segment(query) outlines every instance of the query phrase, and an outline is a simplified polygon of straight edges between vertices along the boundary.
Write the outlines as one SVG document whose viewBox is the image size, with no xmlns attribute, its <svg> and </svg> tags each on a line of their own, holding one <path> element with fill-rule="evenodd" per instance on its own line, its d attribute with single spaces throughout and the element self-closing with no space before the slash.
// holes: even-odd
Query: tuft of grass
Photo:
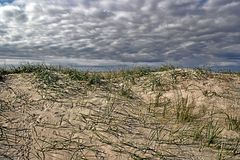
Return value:
<svg viewBox="0 0 240 160">
<path fill-rule="evenodd" d="M 228 129 L 231 130 L 239 131 L 240 129 L 240 121 L 239 117 L 230 115 L 226 113 L 225 113 L 227 117 L 226 117 L 225 121 L 226 121 L 228 125 Z"/>
<path fill-rule="evenodd" d="M 39 71 L 34 73 L 39 80 L 39 81 L 48 86 L 53 86 L 57 84 L 58 80 L 60 80 L 60 77 L 55 73 L 54 72 L 54 71 L 49 70 L 45 69 L 47 70 L 39 70 Z"/>
<path fill-rule="evenodd" d="M 18 66 L 12 66 L 0 67 L 0 75 L 16 74 L 29 73 L 39 73 L 43 72 L 47 70 L 50 71 L 60 72 L 65 69 L 60 66 L 57 66 L 41 64 L 35 64 L 25 63 L 27 64 L 23 64 Z"/>
<path fill-rule="evenodd" d="M 184 98 L 182 97 L 178 99 L 176 106 L 176 117 L 178 122 L 190 122 L 192 121 L 194 117 L 193 112 L 193 110 L 195 106 L 194 101 L 193 101 L 189 103 L 189 99 L 188 97 Z"/>
<path fill-rule="evenodd" d="M 63 68 L 59 66 L 50 66 L 42 64 L 37 65 L 29 64 L 22 64 L 24 65 L 5 67 L 7 68 L 0 68 L 0 76 L 1 74 L 0 81 L 3 76 L 3 75 L 12 74 L 30 73 L 34 73 L 44 84 L 52 84 L 56 83 L 59 79 L 59 76 L 56 74 L 61 73 L 66 75 L 72 80 L 83 81 L 87 81 L 89 85 L 95 84 L 102 84 L 102 80 L 105 78 L 100 74 L 96 73 L 91 73 L 91 74 L 87 71 L 82 71 L 72 68 Z"/>
<path fill-rule="evenodd" d="M 88 84 L 91 85 L 99 85 L 103 84 L 104 77 L 101 75 L 96 73 L 88 77 Z"/>
<path fill-rule="evenodd" d="M 73 80 L 82 81 L 87 81 L 89 78 L 89 73 L 87 72 L 83 72 L 76 69 L 63 69 L 61 72 L 64 74 L 68 75 L 69 78 Z"/>
<path fill-rule="evenodd" d="M 209 146 L 214 143 L 215 143 L 215 141 L 219 135 L 223 130 L 220 126 L 219 128 L 218 122 L 213 123 L 215 122 L 212 120 L 210 120 L 207 125 L 206 128 L 207 129 L 206 132 L 205 137 L 207 141 L 207 146 Z"/>
<path fill-rule="evenodd" d="M 8 74 L 8 69 L 6 68 L 0 67 L 0 75 L 3 76 Z"/>
<path fill-rule="evenodd" d="M 163 65 L 161 66 L 155 70 L 161 72 L 166 71 L 173 70 L 177 68 L 173 65 Z"/>
<path fill-rule="evenodd" d="M 140 77 L 148 75 L 151 73 L 152 69 L 148 67 L 138 67 L 129 72 L 132 72 L 132 74 L 138 76 L 136 77 Z"/>
<path fill-rule="evenodd" d="M 193 140 L 197 141 L 198 140 L 202 140 L 203 138 L 203 133 L 205 126 L 206 125 L 201 125 L 203 126 L 199 126 L 194 130 L 193 135 Z"/>
<path fill-rule="evenodd" d="M 100 85 L 102 84 L 104 79 L 105 79 L 104 76 L 103 76 L 99 73 L 90 73 L 87 71 L 80 71 L 76 69 L 64 69 L 60 72 L 67 75 L 71 80 L 80 81 L 84 81 L 88 82 L 88 85 Z"/>
<path fill-rule="evenodd" d="M 136 84 L 136 80 L 141 77 L 149 75 L 152 71 L 152 69 L 148 67 L 138 67 L 131 69 L 127 70 L 123 70 L 118 73 L 118 78 L 119 76 L 123 78 L 124 81 L 132 82 L 130 83 L 134 85 Z"/>
<path fill-rule="evenodd" d="M 199 141 L 199 140 L 204 142 L 208 147 L 212 144 L 216 143 L 216 141 L 220 134 L 223 130 L 224 129 L 220 127 L 218 123 L 219 122 L 216 122 L 211 119 L 207 124 L 201 125 L 200 125 L 196 128 L 194 129 L 192 134 L 194 142 L 195 141 Z"/>
<path fill-rule="evenodd" d="M 209 68 L 205 67 L 198 67 L 196 68 L 195 69 L 196 73 L 199 79 L 200 78 L 204 78 L 204 79 L 210 76 L 212 72 L 211 68 L 207 67 Z"/>
<path fill-rule="evenodd" d="M 151 84 L 151 90 L 154 91 L 157 89 L 155 88 L 162 87 L 162 83 L 160 79 L 160 78 L 153 77 L 150 82 Z"/>
<path fill-rule="evenodd" d="M 54 66 L 49 66 L 42 64 L 32 64 L 26 63 L 28 64 L 25 64 L 17 66 L 11 66 L 3 68 L 0 69 L 0 76 L 1 74 L 0 81 L 2 76 L 4 79 L 4 75 L 13 74 L 31 73 L 33 73 L 39 81 L 43 83 L 44 85 L 51 86 L 55 85 L 60 78 L 59 77 L 55 72 L 59 72 L 61 69 L 60 67 Z"/>
<path fill-rule="evenodd" d="M 0 73 L 1 75 L 14 74 L 28 73 L 32 73 L 37 72 L 50 68 L 50 66 L 42 65 L 33 65 L 28 63 L 26 64 L 25 64 L 17 66 L 10 66 L 3 68 L 0 69 Z"/>
<path fill-rule="evenodd" d="M 0 74 L 0 82 L 4 82 L 5 81 L 5 77 L 4 76 Z"/>
<path fill-rule="evenodd" d="M 121 86 L 120 95 L 128 98 L 133 99 L 132 91 L 130 87 L 126 85 L 123 85 Z"/>
</svg>

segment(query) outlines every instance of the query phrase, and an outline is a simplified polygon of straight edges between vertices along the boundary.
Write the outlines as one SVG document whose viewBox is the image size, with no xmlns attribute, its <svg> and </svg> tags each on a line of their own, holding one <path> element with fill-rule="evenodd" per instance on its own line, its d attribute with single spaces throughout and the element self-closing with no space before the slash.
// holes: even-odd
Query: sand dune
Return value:
<svg viewBox="0 0 240 160">
<path fill-rule="evenodd" d="M 215 73 L 201 69 L 185 69 L 163 68 L 152 70 L 141 68 L 133 70 L 99 73 L 81 72 L 69 69 L 62 69 L 43 66 L 28 66 L 9 71 L 2 69 L 0 79 L 0 159 L 26 159 L 65 160 L 70 159 L 107 159 L 112 160 L 141 159 L 188 159 L 201 160 L 224 159 L 240 159 L 240 75 L 236 73 Z"/>
</svg>

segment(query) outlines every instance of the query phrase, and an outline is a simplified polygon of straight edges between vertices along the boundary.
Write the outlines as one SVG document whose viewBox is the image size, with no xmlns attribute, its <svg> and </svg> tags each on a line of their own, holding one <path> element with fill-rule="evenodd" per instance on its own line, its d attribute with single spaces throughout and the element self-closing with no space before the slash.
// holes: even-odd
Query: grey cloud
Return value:
<svg viewBox="0 0 240 160">
<path fill-rule="evenodd" d="M 50 56 L 55 58 L 68 57 L 71 61 L 83 59 L 107 61 L 111 60 L 115 63 L 147 63 L 170 62 L 183 65 L 195 65 L 218 64 L 236 64 L 240 61 L 238 57 L 240 53 L 240 23 L 239 19 L 240 13 L 239 9 L 240 5 L 240 1 L 236 0 L 146 0 L 70 0 L 68 1 L 56 0 L 49 1 L 45 0 L 15 0 L 14 3 L 0 7 L 0 56 L 8 56 L 9 58 L 20 57 L 24 57 L 44 59 Z"/>
</svg>

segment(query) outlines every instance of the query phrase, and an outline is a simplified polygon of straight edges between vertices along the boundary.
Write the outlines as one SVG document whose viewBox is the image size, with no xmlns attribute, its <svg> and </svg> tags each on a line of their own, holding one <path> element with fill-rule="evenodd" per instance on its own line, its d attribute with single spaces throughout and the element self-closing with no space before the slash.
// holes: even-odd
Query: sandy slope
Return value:
<svg viewBox="0 0 240 160">
<path fill-rule="evenodd" d="M 45 84 L 33 74 L 14 74 L 6 76 L 4 82 L 0 82 L 0 156 L 10 159 L 44 159 L 48 160 L 85 159 L 192 159 L 198 160 L 225 159 L 240 159 L 240 76 L 236 74 L 221 74 L 191 70 L 184 70 L 179 69 L 165 72 L 155 72 L 142 76 L 131 75 L 127 76 L 109 76 L 99 84 L 90 85 L 84 81 L 73 81 L 64 75 L 56 73 L 60 78 L 55 84 Z"/>
</svg>

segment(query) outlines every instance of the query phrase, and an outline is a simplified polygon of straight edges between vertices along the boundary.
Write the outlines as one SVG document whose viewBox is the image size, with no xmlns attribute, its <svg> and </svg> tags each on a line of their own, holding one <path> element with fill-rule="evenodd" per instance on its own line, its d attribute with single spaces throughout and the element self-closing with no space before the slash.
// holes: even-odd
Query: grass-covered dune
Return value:
<svg viewBox="0 0 240 160">
<path fill-rule="evenodd" d="M 27 160 L 76 160 L 80 159 L 95 160 L 107 159 L 112 160 L 157 160 L 164 159 L 181 160 L 185 159 L 206 160 L 240 159 L 240 73 L 216 73 L 202 69 L 183 69 L 166 66 L 153 69 L 145 68 L 137 68 L 130 70 L 107 72 L 84 72 L 73 69 L 40 65 L 22 65 L 18 67 L 6 68 L 0 68 L 0 159 Z"/>
</svg>

